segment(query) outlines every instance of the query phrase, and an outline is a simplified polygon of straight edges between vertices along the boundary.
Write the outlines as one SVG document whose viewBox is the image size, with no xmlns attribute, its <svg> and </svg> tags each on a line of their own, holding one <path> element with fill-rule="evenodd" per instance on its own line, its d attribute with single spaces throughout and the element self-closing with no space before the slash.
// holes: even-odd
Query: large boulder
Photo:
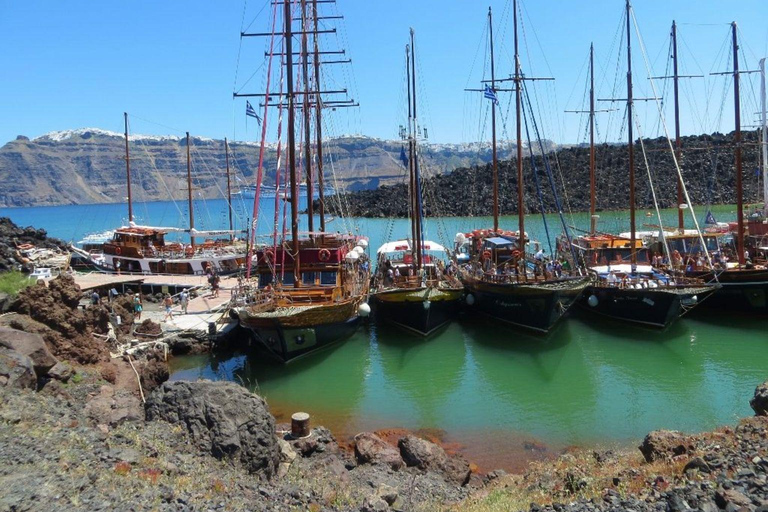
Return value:
<svg viewBox="0 0 768 512">
<path fill-rule="evenodd" d="M 394 470 L 399 470 L 405 465 L 398 449 L 383 440 L 375 434 L 366 432 L 356 435 L 354 439 L 355 443 L 355 455 L 359 464 L 387 465 Z"/>
<path fill-rule="evenodd" d="M 666 459 L 679 455 L 692 453 L 694 449 L 689 438 L 680 432 L 665 430 L 658 430 L 650 433 L 645 437 L 639 449 L 647 462 Z"/>
<path fill-rule="evenodd" d="M 768 416 L 768 380 L 758 386 L 755 390 L 753 398 L 750 401 L 750 405 L 757 416 Z"/>
<path fill-rule="evenodd" d="M 280 460 L 280 452 L 275 433 L 275 419 L 269 412 L 266 402 L 235 383 L 202 381 L 193 382 L 165 382 L 151 394 L 145 406 L 147 421 L 162 420 L 184 426 L 194 444 L 218 458 L 241 464 L 249 471 L 270 478 L 275 474 Z"/>
<path fill-rule="evenodd" d="M 423 470 L 441 473 L 445 479 L 463 486 L 467 483 L 471 475 L 470 464 L 460 456 L 449 457 L 441 446 L 415 436 L 409 435 L 397 441 L 401 455 L 406 465 L 416 467 Z"/>
<path fill-rule="evenodd" d="M 0 327 L 0 346 L 6 347 L 26 356 L 32 360 L 37 376 L 43 376 L 52 368 L 57 364 L 58 360 L 51 354 L 42 337 L 38 334 L 30 333 L 10 328 Z"/>
<path fill-rule="evenodd" d="M 22 389 L 36 389 L 37 379 L 32 361 L 30 358 L 11 349 L 4 347 L 0 347 L 0 386 Z"/>
</svg>

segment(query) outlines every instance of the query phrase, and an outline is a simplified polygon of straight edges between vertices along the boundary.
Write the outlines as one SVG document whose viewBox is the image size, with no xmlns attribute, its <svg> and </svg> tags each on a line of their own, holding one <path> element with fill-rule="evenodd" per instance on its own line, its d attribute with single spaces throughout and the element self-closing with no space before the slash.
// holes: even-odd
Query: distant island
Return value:
<svg viewBox="0 0 768 512">
<path fill-rule="evenodd" d="M 123 134 L 93 128 L 48 133 L 33 139 L 21 135 L 0 148 L 0 207 L 15 207 L 125 202 L 126 188 Z M 405 169 L 401 161 L 402 142 L 359 136 L 343 136 L 329 140 L 325 146 L 326 162 L 332 161 L 336 179 L 330 180 L 330 163 L 326 163 L 327 182 L 346 195 L 343 201 L 328 201 L 332 214 L 339 203 L 349 207 L 345 214 L 368 217 L 406 217 Z M 491 211 L 491 150 L 488 143 L 468 144 L 427 144 L 420 146 L 420 159 L 424 176 L 425 209 L 428 215 L 489 215 Z M 183 137 L 132 135 L 130 147 L 135 199 L 140 201 L 181 200 L 186 199 L 186 142 Z M 735 203 L 732 135 L 716 134 L 684 137 L 682 167 L 694 204 Z M 573 211 L 589 209 L 588 180 L 589 149 L 583 145 L 560 146 L 547 141 L 550 164 L 561 198 Z M 598 187 L 598 209 L 624 209 L 628 203 L 628 188 L 626 144 L 604 144 L 597 147 Z M 192 137 L 193 184 L 197 197 L 220 198 L 226 188 L 224 140 Z M 665 139 L 645 140 L 659 198 L 665 208 L 676 204 L 672 159 Z M 232 142 L 230 146 L 234 192 L 242 185 L 253 184 L 258 160 L 258 143 Z M 500 144 L 500 196 L 502 213 L 517 214 L 516 171 L 509 142 Z M 758 140 L 756 131 L 744 133 L 744 180 L 746 201 L 756 201 L 758 196 Z M 648 208 L 653 204 L 641 156 L 637 160 L 637 200 L 640 207 Z M 529 213 L 540 211 L 537 191 L 530 169 L 530 157 L 524 159 L 526 182 L 526 200 Z M 540 154 L 536 159 L 546 212 L 557 210 Z M 271 145 L 266 153 L 265 184 L 274 184 L 275 148 Z M 562 195 L 564 182 L 567 198 Z"/>
<path fill-rule="evenodd" d="M 49 133 L 33 139 L 21 135 L 0 148 L 0 207 L 10 207 L 124 202 L 126 198 L 125 151 L 123 134 L 92 128 Z M 400 155 L 403 143 L 362 136 L 343 136 L 331 139 L 324 145 L 326 162 L 332 162 L 336 177 L 331 184 L 338 190 L 352 191 L 376 188 L 381 185 L 399 183 L 403 172 Z M 184 137 L 131 135 L 130 150 L 134 200 L 153 201 L 186 198 L 186 141 Z M 192 136 L 193 185 L 201 198 L 221 198 L 226 187 L 224 141 Z M 432 144 L 425 146 L 423 156 L 432 172 L 441 173 L 492 160 L 489 144 Z M 232 180 L 234 191 L 241 185 L 254 184 L 260 146 L 254 142 L 230 142 L 232 171 L 238 178 Z M 274 184 L 275 148 L 272 144 L 266 153 L 265 184 Z"/>
</svg>

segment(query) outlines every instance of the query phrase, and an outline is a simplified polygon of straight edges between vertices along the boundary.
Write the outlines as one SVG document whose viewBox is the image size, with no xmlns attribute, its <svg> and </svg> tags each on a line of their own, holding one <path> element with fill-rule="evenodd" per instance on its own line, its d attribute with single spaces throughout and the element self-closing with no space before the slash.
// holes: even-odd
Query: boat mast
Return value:
<svg viewBox="0 0 768 512">
<path fill-rule="evenodd" d="M 633 96 L 632 79 L 631 56 L 631 11 L 630 0 L 626 0 L 626 9 L 627 51 L 627 107 L 628 129 L 629 173 L 629 191 L 630 213 L 630 250 L 632 271 L 635 271 L 637 263 L 637 256 L 635 248 L 636 242 L 635 211 L 635 179 L 634 158 L 633 125 Z"/>
<path fill-rule="evenodd" d="M 742 173 L 741 130 L 740 118 L 739 75 L 737 28 L 736 22 L 732 22 L 733 60 L 734 96 L 735 122 L 735 134 L 734 138 L 735 148 L 736 181 L 737 205 L 737 221 L 738 225 L 736 247 L 738 258 L 739 265 L 745 265 L 744 246 L 744 229 L 743 206 Z"/>
<path fill-rule="evenodd" d="M 313 0 L 314 40 L 314 57 L 315 93 L 315 116 L 317 171 L 319 202 L 320 231 L 324 232 L 326 228 L 325 225 L 323 159 L 322 146 L 322 125 L 321 121 L 322 103 L 320 93 L 320 63 L 318 37 L 318 11 L 317 4 L 318 0 Z"/>
<path fill-rule="evenodd" d="M 133 222 L 132 190 L 131 185 L 131 179 L 130 166 L 129 151 L 128 128 L 128 116 L 127 112 L 124 112 L 125 134 L 125 158 L 126 164 L 127 186 L 128 214 L 128 219 L 129 223 Z"/>
<path fill-rule="evenodd" d="M 302 37 L 301 44 L 302 68 L 302 73 L 304 85 L 303 103 L 304 145 L 304 155 L 307 183 L 307 212 L 308 230 L 311 234 L 314 230 L 313 191 L 313 183 L 310 139 L 311 135 L 310 130 L 310 124 L 311 120 L 309 100 L 308 41 L 308 25 L 306 0 L 301 0 L 301 11 L 302 28 L 301 33 Z"/>
<path fill-rule="evenodd" d="M 768 217 L 768 123 L 766 119 L 766 92 L 765 57 L 759 62 L 761 77 L 761 109 L 762 115 L 761 130 L 762 140 L 761 149 L 763 173 L 763 190 L 764 212 Z"/>
<path fill-rule="evenodd" d="M 596 188 L 595 165 L 595 147 L 594 143 L 595 115 L 594 78 L 594 54 L 593 43 L 590 46 L 590 109 L 589 113 L 590 133 L 590 159 L 589 163 L 590 181 L 590 234 L 594 235 L 596 231 Z"/>
<path fill-rule="evenodd" d="M 189 224 L 191 244 L 194 251 L 195 245 L 195 238 L 192 232 L 194 229 L 194 216 L 192 196 L 191 166 L 190 149 L 190 136 L 189 132 L 186 132 L 187 167 L 188 202 L 189 216 Z"/>
<path fill-rule="evenodd" d="M 290 178 L 291 194 L 291 218 L 292 250 L 294 259 L 294 287 L 299 287 L 300 278 L 299 241 L 298 230 L 298 186 L 296 172 L 295 133 L 295 123 L 293 79 L 293 60 L 292 31 L 290 1 L 284 0 L 285 47 L 286 61 L 287 91 L 288 126 L 288 166 Z"/>
<path fill-rule="evenodd" d="M 422 216 L 421 199 L 420 176 L 418 163 L 417 144 L 418 130 L 417 117 L 416 72 L 415 65 L 416 55 L 415 50 L 414 31 L 412 27 L 410 31 L 412 55 L 411 64 L 412 97 L 413 109 L 413 138 L 412 142 L 413 146 L 413 150 L 412 154 L 414 174 L 414 190 L 413 188 L 415 210 L 414 215 L 416 226 L 416 235 L 417 239 L 416 250 L 416 268 L 420 269 L 422 265 L 423 236 L 422 231 Z"/>
<path fill-rule="evenodd" d="M 682 145 L 680 133 L 679 96 L 679 91 L 678 84 L 679 80 L 678 65 L 677 38 L 676 23 L 673 19 L 672 28 L 673 60 L 673 78 L 674 100 L 675 132 L 676 139 L 675 142 L 675 158 L 680 166 L 682 154 Z M 682 234 L 684 230 L 684 218 L 683 211 L 680 207 L 683 203 L 682 178 L 678 175 L 677 184 L 678 229 Z"/>
<path fill-rule="evenodd" d="M 499 210 L 498 185 L 498 166 L 497 151 L 496 128 L 496 103 L 492 102 L 492 110 L 491 114 L 492 128 L 492 164 L 493 186 L 493 227 L 495 233 L 499 228 L 498 224 Z M 489 31 L 490 57 L 491 79 L 491 88 L 494 94 L 496 90 L 495 81 L 495 65 L 493 39 L 492 8 L 489 5 L 488 17 Z"/>
<path fill-rule="evenodd" d="M 414 170 L 414 166 L 413 121 L 412 123 L 413 116 L 411 92 L 411 68 L 410 45 L 406 45 L 406 78 L 407 90 L 408 112 L 408 149 L 409 185 L 409 215 L 411 223 L 411 238 L 412 250 L 417 245 L 416 222 L 416 211 Z"/>
<path fill-rule="evenodd" d="M 514 45 L 514 49 L 515 71 L 514 78 L 516 94 L 516 126 L 517 148 L 517 162 L 518 200 L 519 232 L 518 238 L 520 250 L 525 252 L 525 215 L 524 192 L 523 173 L 522 150 L 522 121 L 521 117 L 522 103 L 522 78 L 521 74 L 518 41 L 517 0 L 513 0 Z"/>
<path fill-rule="evenodd" d="M 229 158 L 228 141 L 226 136 L 224 140 L 225 150 L 226 171 L 227 183 L 227 196 L 228 212 L 229 222 L 230 238 L 233 239 L 234 238 L 233 227 L 233 213 L 232 209 L 231 188 L 230 168 L 229 163 Z"/>
</svg>

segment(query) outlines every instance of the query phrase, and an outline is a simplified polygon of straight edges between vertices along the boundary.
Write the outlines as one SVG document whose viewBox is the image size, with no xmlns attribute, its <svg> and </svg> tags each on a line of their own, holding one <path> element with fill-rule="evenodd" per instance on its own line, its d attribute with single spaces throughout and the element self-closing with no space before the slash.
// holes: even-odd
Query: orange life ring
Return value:
<svg viewBox="0 0 768 512">
<path fill-rule="evenodd" d="M 521 253 L 519 250 L 515 249 L 516 250 L 513 250 L 511 254 L 512 256 L 515 260 L 519 259 Z"/>
<path fill-rule="evenodd" d="M 490 251 L 487 250 L 482 253 L 482 256 L 484 260 L 490 259 L 492 255 Z"/>
<path fill-rule="evenodd" d="M 31 244 L 21 244 L 23 245 L 19 245 L 18 248 L 20 250 L 27 250 L 32 249 L 35 247 Z"/>
<path fill-rule="evenodd" d="M 120 247 L 115 247 L 114 252 L 115 254 L 119 256 L 122 252 Z"/>
<path fill-rule="evenodd" d="M 319 252 L 318 256 L 321 261 L 325 262 L 329 260 L 331 255 L 330 251 L 324 248 L 319 251 Z"/>
</svg>

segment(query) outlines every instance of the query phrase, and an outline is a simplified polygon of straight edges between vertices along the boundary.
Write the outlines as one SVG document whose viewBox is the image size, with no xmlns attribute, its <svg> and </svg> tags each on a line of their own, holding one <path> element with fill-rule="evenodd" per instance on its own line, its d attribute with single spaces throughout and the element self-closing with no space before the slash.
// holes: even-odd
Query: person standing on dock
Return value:
<svg viewBox="0 0 768 512">
<path fill-rule="evenodd" d="M 135 293 L 133 301 L 134 309 L 134 315 L 135 319 L 140 321 L 143 308 L 141 298 L 139 293 Z"/>
<path fill-rule="evenodd" d="M 182 314 L 187 314 L 188 305 L 189 301 L 189 295 L 188 290 L 184 289 L 179 296 Z"/>
</svg>

